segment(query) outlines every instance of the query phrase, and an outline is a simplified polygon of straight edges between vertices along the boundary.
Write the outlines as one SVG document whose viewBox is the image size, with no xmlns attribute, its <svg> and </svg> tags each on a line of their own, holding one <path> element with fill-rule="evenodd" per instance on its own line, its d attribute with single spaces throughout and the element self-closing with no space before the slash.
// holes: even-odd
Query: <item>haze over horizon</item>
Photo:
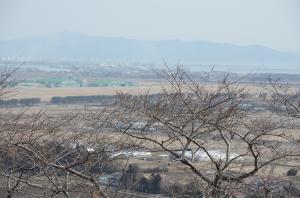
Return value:
<svg viewBox="0 0 300 198">
<path fill-rule="evenodd" d="M 245 46 L 212 42 L 198 41 L 162 40 L 140 40 L 128 39 L 117 37 L 107 37 L 89 36 L 85 34 L 65 32 L 61 33 L 47 35 L 6 41 L 0 41 L 0 58 L 10 60 L 10 59 L 23 60 L 53 60 L 76 61 L 110 61 L 123 61 L 128 62 L 137 61 L 157 63 L 166 61 L 167 63 L 178 64 L 207 64 L 230 65 L 243 66 L 247 65 L 264 66 L 291 66 L 294 70 L 300 63 L 300 57 L 292 54 L 257 45 L 253 45 Z"/>
<path fill-rule="evenodd" d="M 213 41 L 198 39 L 194 39 L 174 38 L 153 38 L 155 39 L 147 38 L 135 38 L 123 36 L 111 36 L 107 35 L 101 36 L 103 35 L 97 35 L 83 32 L 67 31 L 57 31 L 59 32 L 54 32 L 29 36 L 19 37 L 14 38 L 0 39 L 0 43 L 1 42 L 20 41 L 21 40 L 31 39 L 47 37 L 57 37 L 65 35 L 65 36 L 72 35 L 82 36 L 94 38 L 98 38 L 117 39 L 122 39 L 140 41 L 147 41 L 151 42 L 162 41 L 168 41 L 189 42 L 205 42 L 215 44 L 233 45 L 241 47 L 263 47 L 277 51 L 281 52 L 285 52 L 293 54 L 293 52 L 297 52 L 299 51 L 289 51 L 276 49 L 265 45 L 259 44 L 253 44 L 249 43 L 249 44 L 238 43 L 238 44 L 230 42 L 221 42 Z M 300 55 L 298 52 L 298 54 L 296 53 L 295 55 Z"/>
<path fill-rule="evenodd" d="M 76 0 L 66 0 L 62 1 L 54 0 L 48 1 L 26 0 L 0 0 L 0 40 L 4 40 L 29 37 L 52 34 L 59 32 L 77 32 L 93 36 L 104 37 L 118 37 L 142 40 L 172 40 L 205 41 L 221 43 L 228 43 L 238 45 L 260 45 L 281 51 L 300 54 L 300 11 L 300 1 L 294 0 L 269 0 L 261 1 L 257 0 L 247 1 L 230 0 L 226 1 L 217 1 L 191 0 L 187 2 L 176 0 L 154 0 L 150 1 L 142 0 L 128 0 L 124 1 L 110 0 L 92 0 L 88 1 Z"/>
</svg>

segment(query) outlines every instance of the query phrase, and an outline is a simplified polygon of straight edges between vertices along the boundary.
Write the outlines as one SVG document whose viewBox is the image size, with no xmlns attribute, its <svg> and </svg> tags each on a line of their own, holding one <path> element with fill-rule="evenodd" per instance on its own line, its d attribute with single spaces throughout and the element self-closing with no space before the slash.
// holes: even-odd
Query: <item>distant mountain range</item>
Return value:
<svg viewBox="0 0 300 198">
<path fill-rule="evenodd" d="M 77 33 L 59 33 L 51 35 L 4 41 L 0 41 L 0 57 L 25 58 L 51 60 L 82 60 L 86 61 L 90 60 L 97 61 L 149 61 L 173 63 L 227 64 L 240 65 L 248 64 L 263 65 L 278 64 L 276 65 L 289 64 L 295 65 L 300 63 L 300 56 L 293 54 L 276 50 L 262 46 L 255 45 L 247 46 L 240 46 L 236 45 L 219 43 L 200 41 L 160 40 L 162 41 L 139 40 L 120 38 L 100 37 L 90 36 Z"/>
</svg>

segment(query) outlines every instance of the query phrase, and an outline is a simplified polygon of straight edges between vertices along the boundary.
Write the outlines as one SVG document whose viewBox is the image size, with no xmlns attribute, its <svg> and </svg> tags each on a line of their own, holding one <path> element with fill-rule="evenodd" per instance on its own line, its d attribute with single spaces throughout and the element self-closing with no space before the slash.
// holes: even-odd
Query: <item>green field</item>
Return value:
<svg viewBox="0 0 300 198">
<path fill-rule="evenodd" d="M 111 79 L 99 79 L 85 80 L 81 79 L 63 78 L 40 78 L 36 79 L 30 79 L 26 80 L 21 83 L 21 86 L 34 87 L 34 86 L 51 88 L 52 87 L 129 87 L 137 85 L 136 83 L 130 81 Z"/>
<path fill-rule="evenodd" d="M 119 80 L 107 79 L 94 79 L 96 80 L 91 80 L 93 81 L 88 82 L 87 86 L 92 87 L 107 87 L 122 86 L 120 87 L 134 86 L 134 83 L 132 82 Z"/>
</svg>

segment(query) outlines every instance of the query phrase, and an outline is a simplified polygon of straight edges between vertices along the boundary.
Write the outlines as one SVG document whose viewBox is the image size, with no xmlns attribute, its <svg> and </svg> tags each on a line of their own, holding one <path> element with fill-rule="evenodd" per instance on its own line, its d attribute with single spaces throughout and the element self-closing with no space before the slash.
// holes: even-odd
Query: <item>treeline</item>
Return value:
<svg viewBox="0 0 300 198">
<path fill-rule="evenodd" d="M 96 95 L 92 96 L 72 96 L 60 97 L 56 96 L 51 98 L 51 104 L 66 104 L 83 103 L 93 103 L 106 102 L 113 101 L 115 98 L 115 96 L 109 95 Z"/>
<path fill-rule="evenodd" d="M 16 99 L 4 100 L 0 100 L 0 106 L 31 106 L 37 104 L 41 102 L 40 98 L 24 98 L 22 99 Z"/>
<path fill-rule="evenodd" d="M 56 96 L 51 98 L 51 104 L 67 104 L 84 103 L 103 103 L 115 101 L 115 100 L 117 96 L 115 95 L 94 95 L 92 96 L 70 96 L 62 97 Z M 160 94 L 151 94 L 150 97 L 151 100 L 156 100 Z M 133 95 L 130 97 L 137 99 L 138 97 L 134 95 Z"/>
<path fill-rule="evenodd" d="M 85 103 L 101 103 L 113 101 L 115 98 L 115 96 L 109 95 L 96 95 L 94 96 L 70 96 L 62 97 L 56 96 L 51 98 L 50 103 L 59 105 L 60 104 L 66 104 Z M 24 106 L 31 106 L 39 104 L 41 102 L 41 98 L 25 98 L 23 99 L 14 99 L 4 100 L 0 100 L 0 107 L 5 107 Z"/>
<path fill-rule="evenodd" d="M 51 98 L 50 103 L 58 105 L 63 104 L 77 104 L 98 103 L 110 103 L 116 100 L 117 96 L 115 95 L 94 95 L 90 96 L 64 96 L 66 97 L 55 96 Z M 0 100 L 0 107 L 4 107 L 23 106 L 30 106 L 39 104 L 42 100 L 39 98 L 25 98 L 21 99 L 18 99 Z M 155 94 L 150 94 L 149 97 L 150 100 L 155 101 L 159 99 L 161 95 L 162 94 L 159 93 Z M 134 95 L 126 95 L 132 100 L 138 100 L 138 96 Z M 246 95 L 245 98 L 247 97 Z"/>
</svg>

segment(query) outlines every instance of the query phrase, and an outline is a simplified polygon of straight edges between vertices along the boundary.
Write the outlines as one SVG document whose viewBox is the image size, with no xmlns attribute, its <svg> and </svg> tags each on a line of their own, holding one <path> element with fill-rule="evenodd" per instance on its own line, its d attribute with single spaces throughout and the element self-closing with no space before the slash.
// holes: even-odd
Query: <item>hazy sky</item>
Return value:
<svg viewBox="0 0 300 198">
<path fill-rule="evenodd" d="M 300 52 L 300 0 L 186 0 L 0 0 L 0 39 L 3 40 L 65 31 L 78 32 L 100 36 L 113 36 L 141 39 L 168 39 L 199 40 L 232 43 L 237 44 L 255 44 L 264 45 L 275 49 L 289 51 L 296 51 Z"/>
</svg>

